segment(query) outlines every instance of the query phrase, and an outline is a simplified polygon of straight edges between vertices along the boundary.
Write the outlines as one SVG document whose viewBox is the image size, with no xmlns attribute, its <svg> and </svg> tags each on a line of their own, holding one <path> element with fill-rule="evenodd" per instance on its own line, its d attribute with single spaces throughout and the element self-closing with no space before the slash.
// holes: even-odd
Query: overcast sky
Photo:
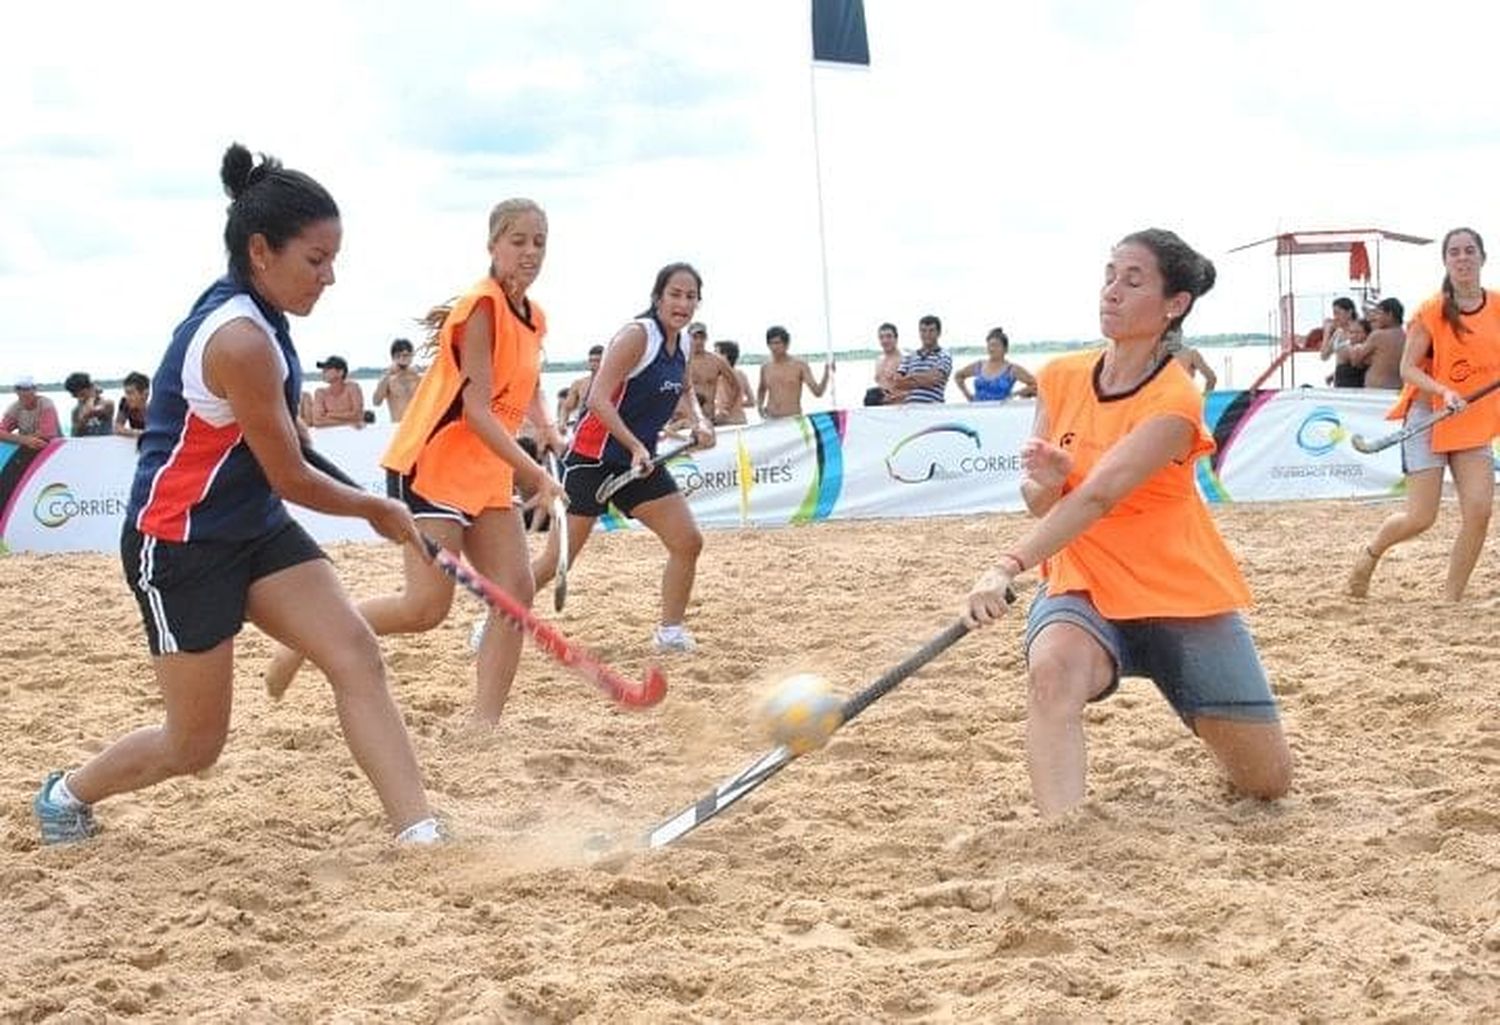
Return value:
<svg viewBox="0 0 1500 1025">
<path fill-rule="evenodd" d="M 532 293 L 550 315 L 549 356 L 573 359 L 644 307 L 658 266 L 690 259 L 706 278 L 701 314 L 713 333 L 761 348 L 767 324 L 787 324 L 795 350 L 810 356 L 824 348 L 807 0 L 571 0 L 548 3 L 199 2 L 190 4 L 12 4 L 0 48 L 0 375 L 153 371 L 172 328 L 223 264 L 219 157 L 232 139 L 274 154 L 329 186 L 345 216 L 337 284 L 293 333 L 306 364 L 336 351 L 356 365 L 379 365 L 393 336 L 413 333 L 411 319 L 484 273 L 487 209 L 504 196 L 531 195 L 550 213 L 550 254 Z M 1218 262 L 1221 284 L 1190 319 L 1188 332 L 1265 331 L 1276 279 L 1268 250 L 1229 255 L 1230 247 L 1289 228 L 1377 226 L 1429 236 L 1463 223 L 1500 237 L 1495 170 L 1500 167 L 1500 89 L 1486 53 L 1500 33 L 1495 4 L 1068 0 L 1011 5 L 949 0 L 866 0 L 872 68 L 815 72 L 834 345 L 870 344 L 879 321 L 894 320 L 913 344 L 920 314 L 943 316 L 946 342 L 973 344 L 998 323 L 1017 341 L 1094 337 L 1097 288 L 1110 243 L 1139 226 L 1170 226 Z M 1434 290 L 1441 273 L 1436 247 L 1384 250 L 1385 291 L 1411 302 Z M 1344 264 L 1331 256 L 1306 265 L 1306 290 L 1336 291 Z"/>
</svg>

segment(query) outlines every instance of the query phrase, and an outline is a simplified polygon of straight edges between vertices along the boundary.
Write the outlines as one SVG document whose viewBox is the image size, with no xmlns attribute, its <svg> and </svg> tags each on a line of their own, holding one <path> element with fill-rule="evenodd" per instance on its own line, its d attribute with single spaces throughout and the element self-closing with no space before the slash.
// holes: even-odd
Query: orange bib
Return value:
<svg viewBox="0 0 1500 1025">
<path fill-rule="evenodd" d="M 547 325 L 542 309 L 534 302 L 529 302 L 530 324 L 515 313 L 498 284 L 488 275 L 456 303 L 441 327 L 435 360 L 424 375 L 381 462 L 385 468 L 412 477 L 411 489 L 430 502 L 455 507 L 472 516 L 488 508 L 509 508 L 512 504 L 514 468 L 485 444 L 463 419 L 461 390 L 467 379 L 460 366 L 464 332 L 473 312 L 482 303 L 488 307 L 495 330 L 491 351 L 491 412 L 513 437 L 519 430 L 540 380 L 542 342 Z"/>
<path fill-rule="evenodd" d="M 1442 316 L 1443 296 L 1440 292 L 1423 303 L 1412 318 L 1426 329 L 1431 339 L 1430 358 L 1424 369 L 1436 380 L 1462 395 L 1470 394 L 1500 377 L 1500 293 L 1486 290 L 1484 301 L 1479 310 L 1459 316 L 1468 331 L 1456 333 Z M 1433 452 L 1444 453 L 1486 446 L 1500 433 L 1500 390 L 1490 394 L 1458 414 L 1435 424 L 1431 430 Z M 1419 394 L 1413 386 L 1406 384 L 1396 404 L 1387 415 L 1388 419 L 1403 420 L 1411 403 L 1418 400 Z M 1432 411 L 1440 411 L 1443 403 L 1437 396 L 1425 395 Z"/>
<path fill-rule="evenodd" d="M 1196 439 L 1189 457 L 1162 467 L 1042 566 L 1049 593 L 1085 592 L 1103 615 L 1111 619 L 1210 616 L 1250 605 L 1251 596 L 1234 558 L 1220 536 L 1194 482 L 1194 461 L 1214 450 L 1214 441 L 1202 423 L 1202 398 L 1177 361 L 1169 359 L 1139 388 L 1121 396 L 1099 397 L 1095 374 L 1104 357 L 1098 350 L 1052 359 L 1038 374 L 1039 400 L 1046 411 L 1047 440 L 1069 451 L 1075 461 L 1063 492 L 1078 488 L 1109 449 L 1141 424 L 1161 416 L 1181 418 L 1195 425 Z"/>
</svg>

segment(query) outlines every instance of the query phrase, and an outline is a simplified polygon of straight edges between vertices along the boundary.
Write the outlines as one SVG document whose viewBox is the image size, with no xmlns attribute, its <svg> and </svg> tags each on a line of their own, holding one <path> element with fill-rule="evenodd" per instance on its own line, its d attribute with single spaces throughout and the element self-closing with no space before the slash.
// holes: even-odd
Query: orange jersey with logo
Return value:
<svg viewBox="0 0 1500 1025">
<path fill-rule="evenodd" d="M 495 327 L 491 353 L 491 412 L 512 437 L 519 431 L 540 379 L 542 341 L 546 331 L 544 311 L 534 302 L 528 302 L 530 322 L 515 311 L 494 278 L 486 276 L 456 303 L 441 327 L 434 362 L 424 375 L 381 462 L 385 468 L 413 478 L 411 488 L 428 501 L 460 509 L 472 517 L 487 508 L 509 508 L 512 504 L 514 468 L 498 455 L 468 426 L 463 416 L 461 390 L 467 379 L 461 367 L 464 331 L 476 308 L 485 303 Z"/>
<path fill-rule="evenodd" d="M 1202 420 L 1202 397 L 1177 361 L 1168 358 L 1142 385 L 1124 395 L 1101 397 L 1097 383 L 1103 356 L 1098 350 L 1052 359 L 1038 374 L 1039 400 L 1046 411 L 1047 440 L 1069 451 L 1074 462 L 1063 492 L 1078 488 L 1111 447 L 1143 423 L 1166 415 L 1192 424 L 1196 438 L 1189 456 L 1163 466 L 1042 566 L 1049 593 L 1084 592 L 1106 618 L 1203 617 L 1250 605 L 1250 592 L 1195 485 L 1194 463 L 1198 456 L 1213 452 L 1215 445 Z"/>
<path fill-rule="evenodd" d="M 1500 378 L 1500 292 L 1485 290 L 1483 303 L 1477 311 L 1459 316 L 1462 323 L 1469 331 L 1456 333 L 1442 316 L 1443 296 L 1440 292 L 1422 304 L 1411 319 L 1426 329 L 1431 339 L 1430 357 L 1423 367 L 1435 380 L 1465 396 Z M 1462 411 L 1435 424 L 1431 429 L 1433 452 L 1450 452 L 1486 446 L 1500 433 L 1500 392 L 1493 392 Z M 1408 384 L 1386 418 L 1396 420 L 1403 419 L 1411 403 L 1418 400 L 1418 390 Z M 1431 408 L 1439 412 L 1444 406 L 1438 396 L 1427 395 Z"/>
</svg>

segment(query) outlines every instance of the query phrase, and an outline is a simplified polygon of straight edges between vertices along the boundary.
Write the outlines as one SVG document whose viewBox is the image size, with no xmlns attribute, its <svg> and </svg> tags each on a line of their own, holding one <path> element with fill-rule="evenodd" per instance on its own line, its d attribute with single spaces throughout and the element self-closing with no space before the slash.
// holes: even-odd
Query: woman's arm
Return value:
<svg viewBox="0 0 1500 1025">
<path fill-rule="evenodd" d="M 1042 519 L 1013 546 L 1001 554 L 996 565 L 979 576 L 968 597 L 965 618 L 972 626 L 992 621 L 1002 615 L 1007 603 L 1004 596 L 1014 578 L 1062 550 L 1112 509 L 1121 500 L 1169 463 L 1188 457 L 1198 427 L 1182 416 L 1162 415 L 1146 421 L 1114 444 L 1079 486 L 1057 501 Z"/>
<path fill-rule="evenodd" d="M 605 426 L 612 437 L 632 455 L 632 465 L 644 469 L 651 461 L 650 452 L 645 443 L 633 434 L 620 416 L 611 398 L 626 381 L 631 371 L 642 358 L 646 350 L 646 334 L 644 328 L 633 322 L 624 326 L 611 340 L 607 347 L 587 399 L 587 407 Z"/>
<path fill-rule="evenodd" d="M 420 545 L 420 536 L 408 511 L 398 503 L 343 484 L 310 466 L 302 456 L 297 428 L 286 407 L 282 367 L 266 334 L 246 319 L 237 319 L 223 325 L 209 338 L 204 357 L 204 378 L 210 392 L 228 400 L 239 428 L 272 488 L 286 500 L 329 515 L 362 517 L 387 539 Z"/>
<path fill-rule="evenodd" d="M 1408 328 L 1400 362 L 1400 374 L 1403 381 L 1421 390 L 1440 397 L 1447 406 L 1463 406 L 1462 397 L 1430 376 L 1420 365 L 1429 358 L 1432 347 L 1432 337 L 1421 320 L 1414 320 Z"/>
<path fill-rule="evenodd" d="M 1023 367 L 1013 362 L 1008 363 L 1016 380 L 1020 385 L 1016 393 L 1016 397 L 1020 398 L 1035 397 L 1038 393 L 1037 382 L 1035 376 Z"/>
<path fill-rule="evenodd" d="M 973 392 L 968 385 L 968 380 L 976 374 L 981 366 L 980 361 L 974 361 L 960 369 L 955 375 L 955 383 L 967 401 L 975 401 Z"/>
<path fill-rule="evenodd" d="M 528 409 L 528 417 L 537 428 L 541 439 L 543 452 L 549 449 L 561 455 L 566 449 L 566 442 L 559 431 L 557 426 L 552 420 L 539 374 L 538 382 Z"/>
<path fill-rule="evenodd" d="M 1021 483 L 1021 493 L 1030 515 L 1038 518 L 1046 514 L 1061 496 L 1072 465 L 1071 456 L 1064 450 L 1048 442 L 1049 425 L 1045 405 L 1039 401 L 1035 409 L 1032 436 L 1022 446 L 1021 454 L 1026 474 Z"/>
<path fill-rule="evenodd" d="M 464 421 L 488 448 L 515 469 L 517 483 L 529 489 L 541 489 L 550 478 L 538 463 L 529 456 L 494 415 L 491 406 L 495 373 L 492 358 L 495 324 L 491 302 L 478 302 L 463 326 L 463 337 L 460 344 L 460 369 L 466 380 L 461 392 Z M 550 494 L 542 497 L 550 500 Z"/>
</svg>

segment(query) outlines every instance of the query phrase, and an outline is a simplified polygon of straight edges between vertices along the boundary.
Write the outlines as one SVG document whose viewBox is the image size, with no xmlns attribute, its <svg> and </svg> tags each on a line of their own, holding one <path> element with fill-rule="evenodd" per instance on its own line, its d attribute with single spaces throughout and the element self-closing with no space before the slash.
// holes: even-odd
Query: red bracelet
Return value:
<svg viewBox="0 0 1500 1025">
<path fill-rule="evenodd" d="M 1011 560 L 1016 565 L 1016 570 L 1013 576 L 1019 576 L 1026 571 L 1026 566 L 1023 560 L 1012 551 L 1002 552 L 1000 557 Z"/>
</svg>

